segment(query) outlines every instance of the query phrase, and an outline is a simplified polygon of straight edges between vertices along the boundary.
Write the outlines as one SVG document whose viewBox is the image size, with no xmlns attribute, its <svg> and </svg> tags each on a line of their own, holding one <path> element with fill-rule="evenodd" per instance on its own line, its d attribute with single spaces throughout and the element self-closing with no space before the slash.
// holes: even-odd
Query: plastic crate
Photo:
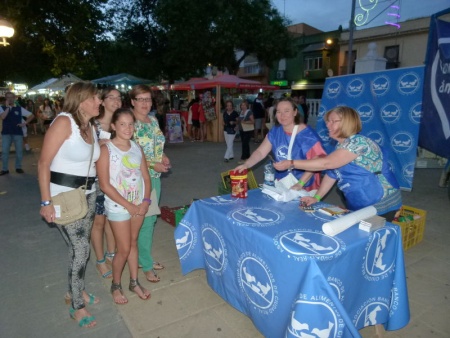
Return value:
<svg viewBox="0 0 450 338">
<path fill-rule="evenodd" d="M 424 234 L 425 225 L 426 221 L 426 211 L 408 206 L 403 205 L 400 211 L 400 216 L 406 217 L 411 216 L 415 219 L 402 222 L 394 221 L 392 223 L 399 225 L 402 231 L 402 235 L 403 247 L 404 251 L 408 250 L 408 249 L 422 241 Z"/>
<path fill-rule="evenodd" d="M 171 208 L 167 206 L 163 206 L 159 209 L 161 209 L 161 218 L 168 223 L 175 227 L 181 220 L 183 218 L 189 207 L 189 205 L 187 205 L 183 206 L 175 207 Z"/>
</svg>

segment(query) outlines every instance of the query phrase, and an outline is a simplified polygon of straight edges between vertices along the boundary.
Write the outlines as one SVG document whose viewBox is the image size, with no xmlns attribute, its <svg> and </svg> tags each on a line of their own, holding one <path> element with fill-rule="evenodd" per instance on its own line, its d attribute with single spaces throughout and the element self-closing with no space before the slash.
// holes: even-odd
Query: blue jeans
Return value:
<svg viewBox="0 0 450 338">
<path fill-rule="evenodd" d="M 21 169 L 22 165 L 23 151 L 23 135 L 16 135 L 8 134 L 6 135 L 2 135 L 2 170 L 8 170 L 9 153 L 11 147 L 11 143 L 14 143 L 15 147 L 16 155 L 15 169 Z"/>
</svg>

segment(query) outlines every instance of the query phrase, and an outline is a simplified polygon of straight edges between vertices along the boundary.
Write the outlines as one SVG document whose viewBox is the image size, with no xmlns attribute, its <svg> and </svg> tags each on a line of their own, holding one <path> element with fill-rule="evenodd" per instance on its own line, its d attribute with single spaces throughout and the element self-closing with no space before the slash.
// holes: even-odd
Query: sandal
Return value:
<svg viewBox="0 0 450 338">
<path fill-rule="evenodd" d="M 120 282 L 118 283 L 114 283 L 112 280 L 110 291 L 113 296 L 113 299 L 116 304 L 121 305 L 128 303 L 128 299 L 124 296 L 121 284 Z M 113 293 L 118 290 L 120 292 L 123 302 L 119 302 L 118 300 L 119 300 L 118 298 L 114 297 Z"/>
<path fill-rule="evenodd" d="M 100 299 L 94 295 L 93 294 L 84 292 L 83 295 L 83 297 L 85 305 L 91 305 L 98 304 L 100 301 Z M 68 306 L 71 303 L 72 299 L 71 295 L 67 292 L 64 297 L 65 302 Z M 89 298 L 89 300 L 86 300 L 85 296 L 86 294 Z"/>
<path fill-rule="evenodd" d="M 94 316 L 84 316 L 78 321 L 78 325 L 81 327 L 83 327 L 90 328 L 95 326 L 96 325 L 95 318 Z M 72 319 L 77 320 L 75 316 L 76 310 L 72 308 L 69 309 L 69 314 Z M 93 324 L 94 322 L 94 325 L 90 325 Z"/>
<path fill-rule="evenodd" d="M 97 260 L 96 263 L 96 268 L 99 273 L 101 276 L 101 277 L 105 279 L 112 278 L 112 270 L 108 270 L 108 271 L 102 274 L 100 267 L 101 264 L 106 264 L 106 259 L 105 257 L 101 260 Z"/>
<path fill-rule="evenodd" d="M 162 270 L 166 267 L 164 266 L 158 262 L 154 262 L 153 265 L 153 270 Z"/>
<path fill-rule="evenodd" d="M 114 258 L 115 254 L 115 252 L 112 252 L 110 253 L 106 251 L 104 257 L 105 255 L 106 261 L 106 262 L 108 265 L 112 265 L 112 262 Z"/>
<path fill-rule="evenodd" d="M 147 300 L 151 298 L 151 296 L 150 292 L 141 286 L 138 280 L 139 279 L 132 279 L 130 278 L 129 290 L 132 292 L 136 293 L 139 297 L 140 298 L 144 300 Z M 135 290 L 138 286 L 142 294 L 142 298 Z M 147 293 L 147 295 L 145 291 L 149 292 Z"/>
<path fill-rule="evenodd" d="M 156 273 L 154 269 L 153 269 L 143 273 L 145 274 L 147 280 L 152 283 L 156 283 L 160 281 L 160 279 L 158 275 Z M 149 274 L 150 272 L 151 276 L 149 278 Z"/>
</svg>

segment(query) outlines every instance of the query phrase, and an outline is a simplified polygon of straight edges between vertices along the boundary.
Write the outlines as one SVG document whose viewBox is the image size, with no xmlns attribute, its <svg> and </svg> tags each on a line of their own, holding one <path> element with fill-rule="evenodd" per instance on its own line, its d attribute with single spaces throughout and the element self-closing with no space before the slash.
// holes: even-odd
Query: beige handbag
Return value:
<svg viewBox="0 0 450 338">
<path fill-rule="evenodd" d="M 149 207 L 148 211 L 145 216 L 146 217 L 156 215 L 162 214 L 158 205 L 158 201 L 156 191 L 155 189 L 152 189 L 150 198 L 152 202 Z"/>
<path fill-rule="evenodd" d="M 85 185 L 79 187 L 75 189 L 65 192 L 60 193 L 52 197 L 52 201 L 57 215 L 61 216 L 55 219 L 55 223 L 62 225 L 67 225 L 85 217 L 88 211 L 87 197 L 85 192 L 88 184 L 89 173 L 92 161 L 93 154 L 94 148 L 94 137 L 92 142 L 90 161 Z"/>
</svg>

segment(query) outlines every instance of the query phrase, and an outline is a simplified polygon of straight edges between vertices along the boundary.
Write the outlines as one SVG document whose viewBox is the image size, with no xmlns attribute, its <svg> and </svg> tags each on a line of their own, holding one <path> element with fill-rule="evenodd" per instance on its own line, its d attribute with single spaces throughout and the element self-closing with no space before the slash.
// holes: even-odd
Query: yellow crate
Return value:
<svg viewBox="0 0 450 338">
<path fill-rule="evenodd" d="M 400 222 L 394 221 L 392 223 L 399 225 L 401 229 L 402 233 L 403 247 L 404 251 L 408 250 L 408 249 L 422 241 L 424 234 L 425 225 L 426 219 L 426 211 L 405 205 L 401 207 L 400 216 L 406 216 L 410 215 L 414 217 L 414 220 L 404 222 Z"/>
</svg>

